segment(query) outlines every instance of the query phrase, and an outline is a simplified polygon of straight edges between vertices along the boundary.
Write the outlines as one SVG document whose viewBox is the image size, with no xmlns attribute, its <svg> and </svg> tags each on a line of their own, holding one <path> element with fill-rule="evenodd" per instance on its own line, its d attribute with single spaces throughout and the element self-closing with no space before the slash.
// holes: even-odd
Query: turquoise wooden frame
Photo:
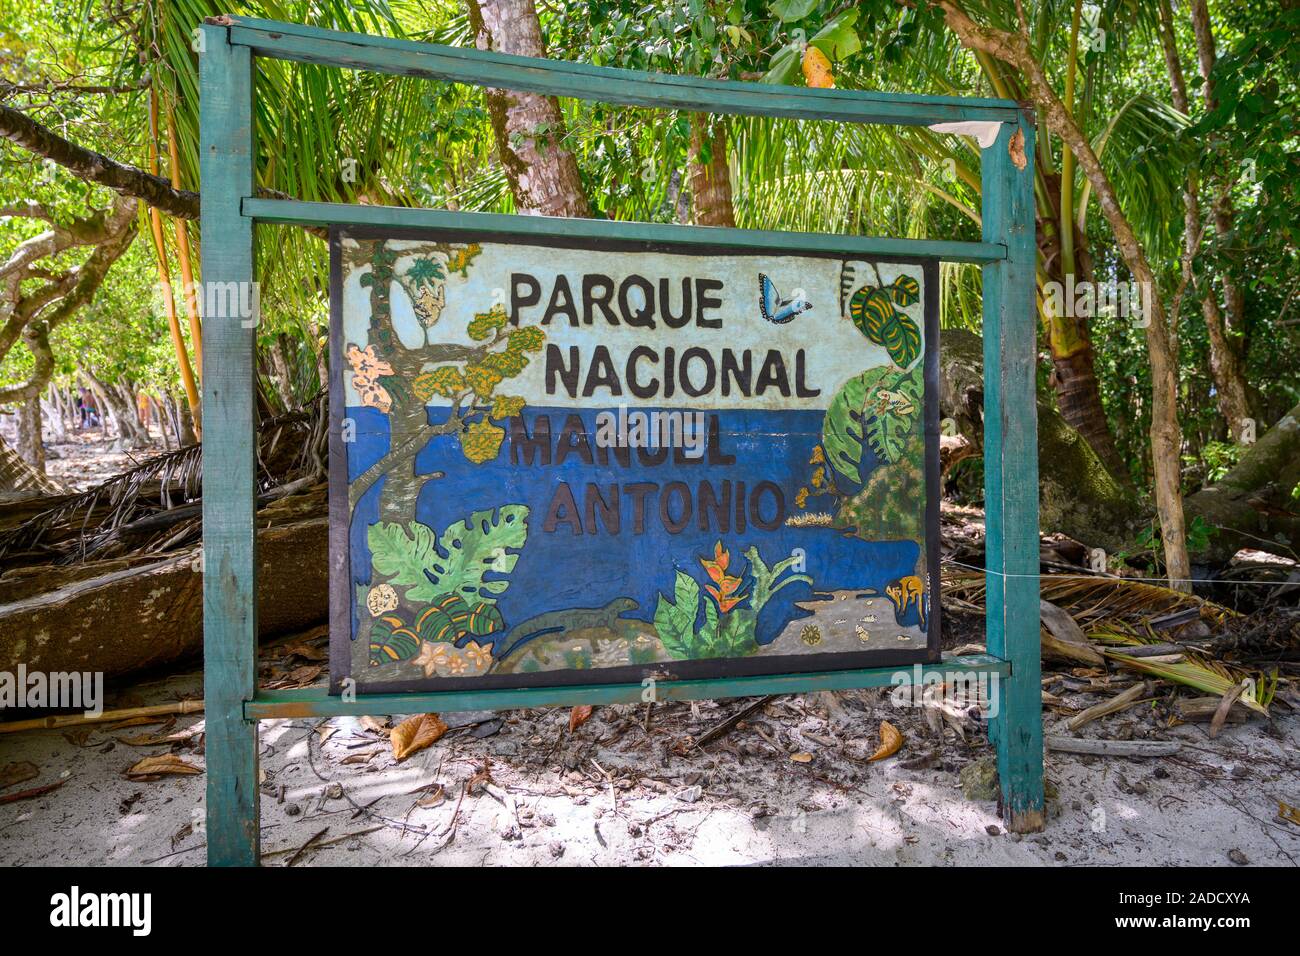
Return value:
<svg viewBox="0 0 1300 956">
<path fill-rule="evenodd" d="M 653 74 L 499 54 L 224 15 L 200 27 L 202 278 L 207 283 L 254 282 L 254 223 L 427 226 L 520 236 L 541 235 L 698 243 L 753 248 L 825 248 L 871 256 L 914 255 L 981 264 L 983 277 L 987 547 L 987 653 L 923 666 L 921 674 L 996 674 L 990 733 L 996 747 L 1005 814 L 1013 830 L 1041 829 L 1043 799 L 1039 645 L 1033 173 L 1034 129 L 1031 113 L 1012 101 L 781 87 Z M 1001 123 L 996 142 L 982 152 L 982 242 L 815 235 L 303 202 L 256 197 L 253 89 L 255 56 L 650 107 L 866 123 L 917 125 L 970 121 Z M 332 697 L 323 688 L 270 692 L 257 688 L 257 552 L 255 530 L 256 424 L 253 386 L 256 328 L 234 317 L 205 316 L 203 545 L 208 864 L 258 865 L 260 854 L 258 723 L 260 719 L 634 702 L 642 700 L 643 685 L 632 684 Z M 895 681 L 900 668 L 658 683 L 655 700 L 682 700 L 883 686 Z"/>
</svg>

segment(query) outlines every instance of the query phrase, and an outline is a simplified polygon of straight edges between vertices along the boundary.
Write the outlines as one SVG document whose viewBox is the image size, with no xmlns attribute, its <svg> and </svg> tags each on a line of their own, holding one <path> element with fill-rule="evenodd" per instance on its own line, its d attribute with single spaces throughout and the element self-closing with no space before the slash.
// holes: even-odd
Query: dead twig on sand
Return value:
<svg viewBox="0 0 1300 956">
<path fill-rule="evenodd" d="M 1049 749 L 1058 752 L 1097 756 L 1118 757 L 1137 757 L 1141 758 L 1170 756 L 1178 752 L 1182 746 L 1181 741 L 1123 741 L 1075 738 L 1056 735 L 1047 735 L 1045 739 Z"/>
</svg>

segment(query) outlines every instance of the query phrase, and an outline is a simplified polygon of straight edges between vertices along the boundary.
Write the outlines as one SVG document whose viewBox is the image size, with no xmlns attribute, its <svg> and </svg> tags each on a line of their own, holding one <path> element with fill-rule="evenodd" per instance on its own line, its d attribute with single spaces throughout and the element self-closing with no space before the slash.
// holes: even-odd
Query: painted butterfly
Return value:
<svg viewBox="0 0 1300 956">
<path fill-rule="evenodd" d="M 776 324 L 784 324 L 792 320 L 795 316 L 812 308 L 811 303 L 801 296 L 782 298 L 768 275 L 759 273 L 759 305 L 762 316 L 766 321 Z"/>
</svg>

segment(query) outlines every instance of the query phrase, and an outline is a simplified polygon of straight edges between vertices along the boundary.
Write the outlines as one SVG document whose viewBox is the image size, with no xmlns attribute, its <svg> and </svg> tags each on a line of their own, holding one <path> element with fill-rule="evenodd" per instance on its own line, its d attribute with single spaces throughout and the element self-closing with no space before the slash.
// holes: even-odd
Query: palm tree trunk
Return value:
<svg viewBox="0 0 1300 956">
<path fill-rule="evenodd" d="M 725 121 L 701 114 L 691 114 L 691 140 L 689 154 L 689 171 L 694 221 L 696 225 L 716 226 L 734 228 L 735 224 L 728 152 L 728 139 Z"/>
<path fill-rule="evenodd" d="M 557 99 L 539 94 L 488 88 L 485 93 L 499 157 L 514 196 L 517 212 L 553 216 L 590 217 L 590 209 L 572 152 L 564 144 L 566 127 Z M 534 57 L 545 57 L 540 27 L 533 0 L 467 0 L 470 22 L 478 49 Z"/>
</svg>

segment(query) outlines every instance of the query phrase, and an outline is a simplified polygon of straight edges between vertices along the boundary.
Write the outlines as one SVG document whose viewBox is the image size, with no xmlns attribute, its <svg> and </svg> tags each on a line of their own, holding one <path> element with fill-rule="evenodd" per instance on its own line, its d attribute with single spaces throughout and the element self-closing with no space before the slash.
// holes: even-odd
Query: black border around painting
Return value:
<svg viewBox="0 0 1300 956">
<path fill-rule="evenodd" d="M 529 236 L 514 237 L 457 230 L 333 226 L 329 228 L 330 291 L 329 368 L 329 573 L 330 693 L 394 693 L 605 684 L 789 674 L 935 663 L 940 660 L 941 618 L 939 532 L 939 260 L 931 257 L 891 256 L 868 257 L 850 253 L 787 251 L 802 258 L 844 259 L 847 255 L 869 261 L 920 265 L 925 277 L 923 316 L 925 328 L 924 382 L 925 390 L 924 427 L 926 470 L 926 551 L 930 582 L 927 640 L 925 648 L 668 662 L 588 670 L 567 670 L 461 678 L 427 678 L 408 681 L 362 682 L 351 672 L 352 650 L 351 566 L 349 548 L 350 513 L 346 457 L 341 436 L 344 418 L 341 242 L 344 238 L 409 240 L 433 238 L 600 251 L 638 251 L 700 256 L 731 254 L 755 256 L 780 254 L 727 245 L 708 247 L 628 240 L 590 240 Z"/>
</svg>

